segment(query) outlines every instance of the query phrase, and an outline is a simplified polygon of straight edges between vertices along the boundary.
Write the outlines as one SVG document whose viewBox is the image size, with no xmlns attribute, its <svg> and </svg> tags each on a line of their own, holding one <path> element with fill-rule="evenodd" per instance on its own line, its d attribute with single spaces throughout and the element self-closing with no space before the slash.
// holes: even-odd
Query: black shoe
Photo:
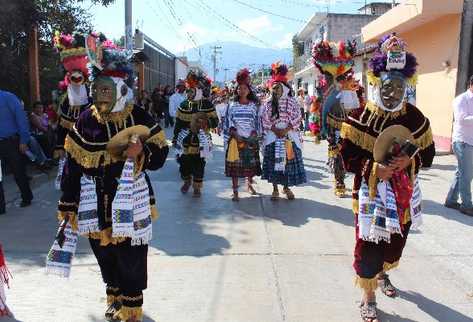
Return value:
<svg viewBox="0 0 473 322">
<path fill-rule="evenodd" d="M 473 208 L 466 208 L 462 207 L 458 210 L 460 210 L 460 212 L 466 215 L 473 217 Z"/>
<path fill-rule="evenodd" d="M 20 204 L 21 209 L 22 208 L 29 207 L 31 205 L 32 201 L 30 200 L 22 200 Z"/>
<path fill-rule="evenodd" d="M 451 203 L 445 202 L 444 206 L 447 208 L 452 209 L 458 210 L 462 207 L 461 206 L 458 202 L 455 202 Z"/>
</svg>

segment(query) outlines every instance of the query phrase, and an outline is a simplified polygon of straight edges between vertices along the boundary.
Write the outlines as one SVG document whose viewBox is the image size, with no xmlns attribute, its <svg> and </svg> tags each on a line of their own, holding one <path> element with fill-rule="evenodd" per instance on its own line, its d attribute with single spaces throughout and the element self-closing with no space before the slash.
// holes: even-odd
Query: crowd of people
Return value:
<svg viewBox="0 0 473 322">
<path fill-rule="evenodd" d="M 328 143 L 328 165 L 334 176 L 334 194 L 340 197 L 345 194 L 345 177 L 347 172 L 353 173 L 353 208 L 355 219 L 354 267 L 357 285 L 363 290 L 360 313 L 363 322 L 377 322 L 377 308 L 375 290 L 379 287 L 386 296 L 395 297 L 397 292 L 386 272 L 398 266 L 410 230 L 422 224 L 421 192 L 417 176 L 420 170 L 432 165 L 435 149 L 429 121 L 408 97 L 407 92 L 415 85 L 417 61 L 402 39 L 392 34 L 381 39 L 367 71 L 370 89 L 367 94 L 354 78 L 352 69 L 355 44 L 322 40 L 313 45 L 313 62 L 320 72 L 316 95 L 310 97 L 304 88 L 294 92 L 289 84 L 287 65 L 272 63 L 271 78 L 264 88 L 253 88 L 249 69 L 241 69 L 230 86 L 218 88 L 202 73 L 192 71 L 172 89 L 168 86 L 158 86 L 151 95 L 143 90 L 133 99 L 133 67 L 128 53 L 101 34 L 56 35 L 55 44 L 66 72 L 62 83 L 64 92 L 57 111 L 49 105 L 45 110 L 43 103 L 34 103 L 29 118 L 16 96 L 0 90 L 0 158 L 7 162 L 21 191 L 22 206 L 28 206 L 33 198 L 22 160 L 32 152 L 40 166 L 57 156 L 60 161 L 58 176 L 62 193 L 58 207 L 60 222 L 58 232 L 47 258 L 47 272 L 69 277 L 78 236 L 87 237 L 102 273 L 107 301 L 105 316 L 108 321 L 142 321 L 143 290 L 147 287 L 147 253 L 152 234 L 152 222 L 158 215 L 153 188 L 147 173 L 163 167 L 170 149 L 163 128 L 173 128 L 172 143 L 182 181 L 179 192 L 199 198 L 203 192 L 207 162 L 213 153 L 212 132 L 224 137 L 225 175 L 230 179 L 233 202 L 240 202 L 240 180 L 244 180 L 248 192 L 255 196 L 254 178 L 259 176 L 273 186 L 270 199 L 276 202 L 282 193 L 289 201 L 297 198 L 290 188 L 307 182 L 302 152 L 304 135 L 313 137 L 314 144 L 325 138 Z M 471 93 L 467 92 L 455 102 L 456 125 L 454 150 L 459 159 L 459 171 L 446 203 L 448 207 L 471 213 L 470 173 L 465 175 L 470 152 L 469 139 Z M 4 296 L 0 292 L 0 316 L 7 313 Z M 0 251 L 0 272 L 3 265 Z M 457 203 L 460 196 L 464 205 Z"/>
</svg>

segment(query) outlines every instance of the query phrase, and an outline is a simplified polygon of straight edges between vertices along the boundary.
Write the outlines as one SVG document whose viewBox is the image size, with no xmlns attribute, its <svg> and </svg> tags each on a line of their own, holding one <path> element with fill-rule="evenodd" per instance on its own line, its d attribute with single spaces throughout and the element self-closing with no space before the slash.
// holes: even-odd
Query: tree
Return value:
<svg viewBox="0 0 473 322">
<path fill-rule="evenodd" d="M 91 16 L 82 5 L 83 0 L 0 0 L 0 7 L 3 11 L 0 15 L 0 88 L 15 93 L 27 103 L 32 104 L 28 100 L 29 95 L 28 68 L 28 36 L 33 26 L 38 26 L 41 93 L 43 98 L 47 98 L 52 90 L 56 88 L 57 83 L 63 76 L 60 66 L 59 58 L 52 48 L 52 37 L 56 30 L 67 33 L 75 31 L 89 32 L 92 28 Z M 114 2 L 114 0 L 91 0 L 91 3 L 107 6 Z"/>
</svg>

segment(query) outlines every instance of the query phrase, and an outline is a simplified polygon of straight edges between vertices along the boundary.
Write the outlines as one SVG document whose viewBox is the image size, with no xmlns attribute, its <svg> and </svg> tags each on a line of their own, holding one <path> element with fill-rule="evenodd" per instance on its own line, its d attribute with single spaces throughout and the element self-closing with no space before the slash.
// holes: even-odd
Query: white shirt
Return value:
<svg viewBox="0 0 473 322">
<path fill-rule="evenodd" d="M 469 88 L 467 91 L 460 95 L 456 97 L 453 103 L 454 113 L 454 122 L 452 138 L 452 142 L 459 142 L 466 143 L 473 146 L 473 93 Z"/>
<path fill-rule="evenodd" d="M 177 109 L 186 98 L 185 93 L 183 93 L 175 92 L 174 94 L 170 96 L 169 101 L 169 113 L 171 117 L 176 117 Z"/>
</svg>

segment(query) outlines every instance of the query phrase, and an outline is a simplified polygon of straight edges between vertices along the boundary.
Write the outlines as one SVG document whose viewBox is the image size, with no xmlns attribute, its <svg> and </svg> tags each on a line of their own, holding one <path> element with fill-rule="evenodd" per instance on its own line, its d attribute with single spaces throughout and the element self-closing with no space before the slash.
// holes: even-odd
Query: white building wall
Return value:
<svg viewBox="0 0 473 322">
<path fill-rule="evenodd" d="M 179 59 L 176 58 L 175 61 L 176 66 L 175 67 L 175 78 L 176 82 L 180 79 L 185 80 L 185 79 L 187 76 L 189 70 L 188 66 L 184 62 Z"/>
</svg>

